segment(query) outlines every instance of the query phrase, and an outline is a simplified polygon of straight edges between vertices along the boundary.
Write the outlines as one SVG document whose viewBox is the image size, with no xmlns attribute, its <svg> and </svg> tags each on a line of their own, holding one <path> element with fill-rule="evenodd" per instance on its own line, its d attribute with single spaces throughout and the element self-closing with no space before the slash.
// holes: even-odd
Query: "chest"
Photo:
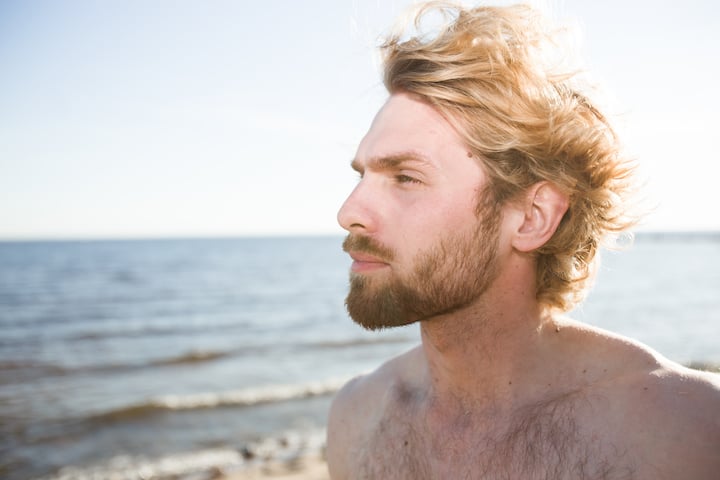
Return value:
<svg viewBox="0 0 720 480">
<path fill-rule="evenodd" d="M 450 430 L 431 429 L 420 415 L 387 415 L 369 429 L 354 459 L 358 479 L 461 479 L 506 480 L 517 479 L 537 480 L 632 479 L 634 469 L 627 452 L 598 432 L 578 423 L 570 410 L 525 412 L 498 422 L 489 421 L 479 422 L 458 420 Z"/>
</svg>

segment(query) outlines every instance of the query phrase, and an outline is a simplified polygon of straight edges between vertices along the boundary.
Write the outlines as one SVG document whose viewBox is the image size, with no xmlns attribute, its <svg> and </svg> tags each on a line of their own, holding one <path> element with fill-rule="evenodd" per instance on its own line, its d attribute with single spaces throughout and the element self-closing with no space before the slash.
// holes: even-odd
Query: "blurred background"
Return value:
<svg viewBox="0 0 720 480">
<path fill-rule="evenodd" d="M 0 428 L 0 475 L 7 478 L 67 478 L 210 477 L 219 469 L 239 471 L 262 457 L 289 458 L 321 448 L 330 396 L 345 380 L 414 345 L 418 336 L 415 327 L 377 334 L 364 333 L 348 319 L 343 306 L 349 263 L 340 249 L 342 234 L 334 215 L 357 181 L 349 166 L 356 147 L 386 95 L 380 81 L 376 51 L 379 39 L 411 1 L 216 1 L 0 1 Z M 685 2 L 560 0 L 540 5 L 577 28 L 580 53 L 594 78 L 606 88 L 623 137 L 639 163 L 650 211 L 632 249 L 606 255 L 595 291 L 575 317 L 641 339 L 677 362 L 714 369 L 720 362 L 717 340 L 720 336 L 720 217 L 713 194 L 720 163 L 715 145 L 720 77 L 720 7 L 710 0 Z"/>
</svg>

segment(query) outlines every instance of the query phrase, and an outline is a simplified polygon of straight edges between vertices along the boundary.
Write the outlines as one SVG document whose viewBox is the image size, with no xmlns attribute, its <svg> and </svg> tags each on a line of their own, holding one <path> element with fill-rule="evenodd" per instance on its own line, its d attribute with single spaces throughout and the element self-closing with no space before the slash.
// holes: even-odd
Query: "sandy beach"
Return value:
<svg viewBox="0 0 720 480">
<path fill-rule="evenodd" d="M 224 473 L 215 478 L 222 480 L 256 480 L 265 479 L 288 480 L 329 480 L 329 475 L 327 469 L 327 465 L 324 459 L 318 456 L 312 456 L 310 457 L 297 458 L 290 462 L 275 462 L 263 464 L 263 465 L 240 471 Z"/>
</svg>

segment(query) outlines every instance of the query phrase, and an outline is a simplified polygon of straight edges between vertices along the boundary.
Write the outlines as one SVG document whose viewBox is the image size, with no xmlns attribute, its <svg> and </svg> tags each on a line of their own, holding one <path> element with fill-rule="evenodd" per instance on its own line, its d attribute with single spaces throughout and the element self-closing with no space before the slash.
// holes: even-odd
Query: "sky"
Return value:
<svg viewBox="0 0 720 480">
<path fill-rule="evenodd" d="M 349 167 L 356 147 L 387 95 L 381 85 L 376 45 L 411 0 L 204 1 L 168 0 L 79 1 L 0 0 L 0 239 L 171 237 L 318 234 L 340 234 L 335 213 L 358 180 Z M 715 142 L 719 135 L 720 88 L 720 4 L 714 1 L 612 0 L 549 0 L 549 11 L 560 20 L 572 22 L 581 33 L 581 55 L 590 73 L 610 94 L 624 140 L 639 163 L 650 212 L 641 230 L 720 230 L 719 201 L 714 197 L 720 161 Z"/>
</svg>

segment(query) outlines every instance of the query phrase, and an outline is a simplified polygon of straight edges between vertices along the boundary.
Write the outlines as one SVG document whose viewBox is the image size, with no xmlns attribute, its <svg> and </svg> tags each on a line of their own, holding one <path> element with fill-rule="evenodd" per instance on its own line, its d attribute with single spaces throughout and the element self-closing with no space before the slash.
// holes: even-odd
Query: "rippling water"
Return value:
<svg viewBox="0 0 720 480">
<path fill-rule="evenodd" d="M 247 444 L 263 444 L 277 453 L 285 450 L 321 444 L 329 397 L 348 377 L 377 366 L 381 361 L 411 347 L 418 339 L 416 326 L 378 334 L 363 331 L 348 320 L 343 306 L 349 262 L 340 249 L 341 238 L 214 239 L 214 240 L 93 241 L 0 243 L 0 475 L 8 480 L 43 476 L 136 478 L 141 469 L 183 474 L 191 463 L 196 468 L 220 462 L 248 462 Z M 720 237 L 716 235 L 640 236 L 631 250 L 606 256 L 595 291 L 584 307 L 573 315 L 588 322 L 641 339 L 668 356 L 684 363 L 720 364 Z M 274 446 L 268 447 L 269 439 L 280 439 Z"/>
</svg>

